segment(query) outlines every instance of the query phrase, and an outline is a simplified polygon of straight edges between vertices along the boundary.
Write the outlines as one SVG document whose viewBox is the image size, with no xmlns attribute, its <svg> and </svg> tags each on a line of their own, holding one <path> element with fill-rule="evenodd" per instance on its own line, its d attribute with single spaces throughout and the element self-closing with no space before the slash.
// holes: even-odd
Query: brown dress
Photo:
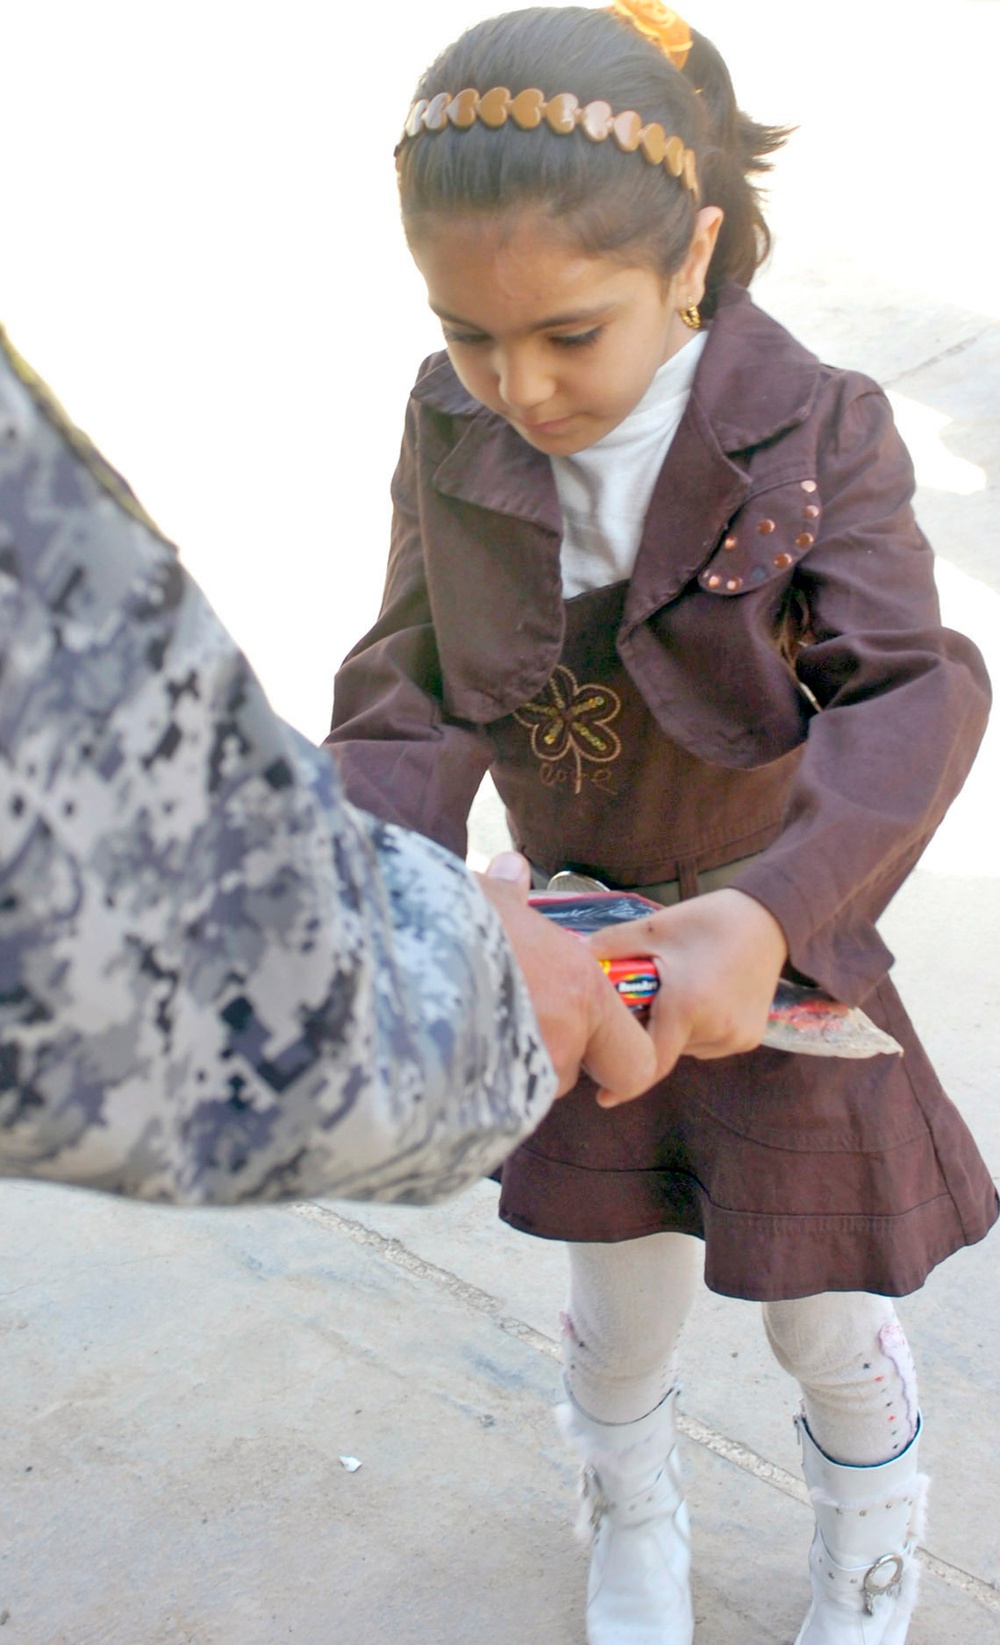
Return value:
<svg viewBox="0 0 1000 1645">
<path fill-rule="evenodd" d="M 802 1057 L 767 1048 L 709 1063 L 683 1057 L 675 1071 L 642 1099 L 610 1112 L 596 1106 L 592 1082 L 583 1080 L 503 1166 L 500 1215 L 515 1227 L 543 1237 L 609 1242 L 677 1230 L 706 1239 L 706 1282 L 716 1291 L 751 1299 L 787 1298 L 840 1288 L 900 1295 L 919 1287 L 930 1268 L 970 1237 L 979 1238 L 994 1216 L 994 1191 L 957 1112 L 943 1092 L 892 985 L 885 980 L 864 1003 L 869 1014 L 904 1045 L 904 1056 L 856 1060 Z M 568 601 L 564 658 L 544 693 L 491 730 L 498 750 L 492 773 L 508 809 L 516 844 L 547 873 L 572 866 L 619 887 L 679 878 L 693 888 L 695 873 L 762 850 L 779 831 L 783 805 L 799 752 L 749 772 L 704 765 L 662 736 L 614 649 L 625 584 Z"/>
</svg>

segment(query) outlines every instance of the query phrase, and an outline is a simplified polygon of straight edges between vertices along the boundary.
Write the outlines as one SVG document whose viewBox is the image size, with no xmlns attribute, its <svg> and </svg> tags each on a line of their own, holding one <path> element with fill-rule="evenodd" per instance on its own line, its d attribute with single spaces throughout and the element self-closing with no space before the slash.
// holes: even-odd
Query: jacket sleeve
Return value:
<svg viewBox="0 0 1000 1645">
<path fill-rule="evenodd" d="M 336 675 L 333 720 L 327 745 L 333 748 L 349 798 L 379 816 L 426 834 L 463 858 L 467 848 L 467 819 L 475 794 L 492 758 L 492 748 L 482 728 L 448 717 L 441 702 L 441 674 L 425 571 L 418 475 L 420 465 L 416 408 L 410 401 L 401 454 L 392 485 L 393 517 L 391 546 L 382 606 L 378 622 L 351 652 Z"/>
<path fill-rule="evenodd" d="M 818 482 L 824 509 L 822 534 L 799 564 L 797 581 L 808 616 L 795 670 L 816 707 L 779 839 L 733 883 L 769 907 L 786 931 L 792 966 L 849 1004 L 861 1000 L 893 960 L 873 924 L 913 866 L 963 784 L 984 733 L 991 692 L 983 660 L 970 640 L 941 626 L 930 549 L 912 516 L 913 470 L 883 393 L 863 380 L 830 420 Z"/>
<path fill-rule="evenodd" d="M 58 1180 L 159 1201 L 227 1203 L 318 1194 L 417 1202 L 438 1199 L 489 1173 L 547 1112 L 556 1083 L 522 979 L 495 917 L 462 864 L 432 843 L 375 820 L 345 802 L 331 761 L 274 716 L 246 663 L 201 594 L 122 484 L 59 415 L 0 339 L 0 1174 Z"/>
</svg>

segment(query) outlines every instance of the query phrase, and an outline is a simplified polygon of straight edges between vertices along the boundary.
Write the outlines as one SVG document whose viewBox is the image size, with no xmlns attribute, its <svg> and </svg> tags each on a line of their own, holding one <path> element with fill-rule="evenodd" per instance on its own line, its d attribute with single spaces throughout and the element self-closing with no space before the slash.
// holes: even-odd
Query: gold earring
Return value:
<svg viewBox="0 0 1000 1645">
<path fill-rule="evenodd" d="M 694 303 L 679 311 L 681 320 L 687 327 L 693 330 L 700 329 L 702 322 L 698 305 Z"/>
</svg>

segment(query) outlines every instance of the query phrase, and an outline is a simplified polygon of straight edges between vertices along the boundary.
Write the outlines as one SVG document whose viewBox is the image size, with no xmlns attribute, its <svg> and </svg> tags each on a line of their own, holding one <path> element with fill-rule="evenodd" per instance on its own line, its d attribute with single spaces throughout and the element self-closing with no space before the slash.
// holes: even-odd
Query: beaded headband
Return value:
<svg viewBox="0 0 1000 1645">
<path fill-rule="evenodd" d="M 504 125 L 510 117 L 521 130 L 534 130 L 544 121 L 555 135 L 569 135 L 578 128 L 595 144 L 611 137 L 622 152 L 640 151 L 649 164 L 661 165 L 691 193 L 696 203 L 700 199 L 694 152 L 676 135 L 670 136 L 659 122 L 644 123 L 640 114 L 630 110 L 615 114 L 607 102 L 595 99 L 582 107 L 574 93 L 560 93 L 547 100 L 542 91 L 531 87 L 513 97 L 506 87 L 494 87 L 482 94 L 470 87 L 454 95 L 443 91 L 430 99 L 419 99 L 411 106 L 396 153 L 397 160 L 406 141 L 427 133 L 438 133 L 448 128 L 465 131 L 478 122 L 494 130 Z M 678 70 L 682 70 L 692 45 L 691 31 L 682 18 L 657 0 L 616 0 L 607 10 L 659 47 Z"/>
<path fill-rule="evenodd" d="M 538 88 L 527 89 L 513 97 L 507 88 L 495 87 L 482 94 L 469 87 L 454 95 L 443 91 L 430 99 L 417 99 L 409 111 L 396 157 L 407 140 L 426 133 L 437 134 L 448 127 L 466 131 L 478 121 L 489 128 L 500 128 L 510 117 L 521 130 L 537 129 L 544 119 L 550 130 L 557 135 L 569 135 L 578 128 L 595 144 L 611 137 L 622 152 L 640 151 L 649 163 L 662 166 L 699 200 L 695 153 L 677 136 L 669 136 L 659 122 L 644 123 L 640 115 L 632 110 L 615 115 L 608 103 L 597 99 L 582 107 L 573 93 L 560 93 L 547 100 Z"/>
</svg>

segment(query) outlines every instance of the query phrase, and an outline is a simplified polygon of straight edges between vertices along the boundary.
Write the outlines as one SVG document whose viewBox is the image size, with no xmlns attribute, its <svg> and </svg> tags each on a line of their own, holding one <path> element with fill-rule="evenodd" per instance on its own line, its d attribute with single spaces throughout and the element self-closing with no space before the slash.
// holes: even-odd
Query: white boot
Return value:
<svg viewBox="0 0 1000 1645">
<path fill-rule="evenodd" d="M 561 1431 L 583 1459 L 581 1532 L 592 1544 L 587 1607 L 587 1645 L 692 1645 L 694 1626 L 690 1584 L 690 1529 L 680 1478 L 675 1417 L 676 1387 L 653 1412 L 633 1423 L 605 1424 L 590 1418 L 573 1402 L 556 1410 Z"/>
<path fill-rule="evenodd" d="M 802 1450 L 802 1467 L 816 1516 L 816 1529 L 810 1556 L 813 1602 L 794 1645 L 904 1645 L 917 1593 L 918 1569 L 914 1554 L 921 1533 L 927 1479 L 917 1472 L 917 1453 L 921 1424 L 904 1452 L 886 1463 L 868 1467 L 835 1464 L 818 1448 L 802 1415 L 796 1419 Z"/>
</svg>

